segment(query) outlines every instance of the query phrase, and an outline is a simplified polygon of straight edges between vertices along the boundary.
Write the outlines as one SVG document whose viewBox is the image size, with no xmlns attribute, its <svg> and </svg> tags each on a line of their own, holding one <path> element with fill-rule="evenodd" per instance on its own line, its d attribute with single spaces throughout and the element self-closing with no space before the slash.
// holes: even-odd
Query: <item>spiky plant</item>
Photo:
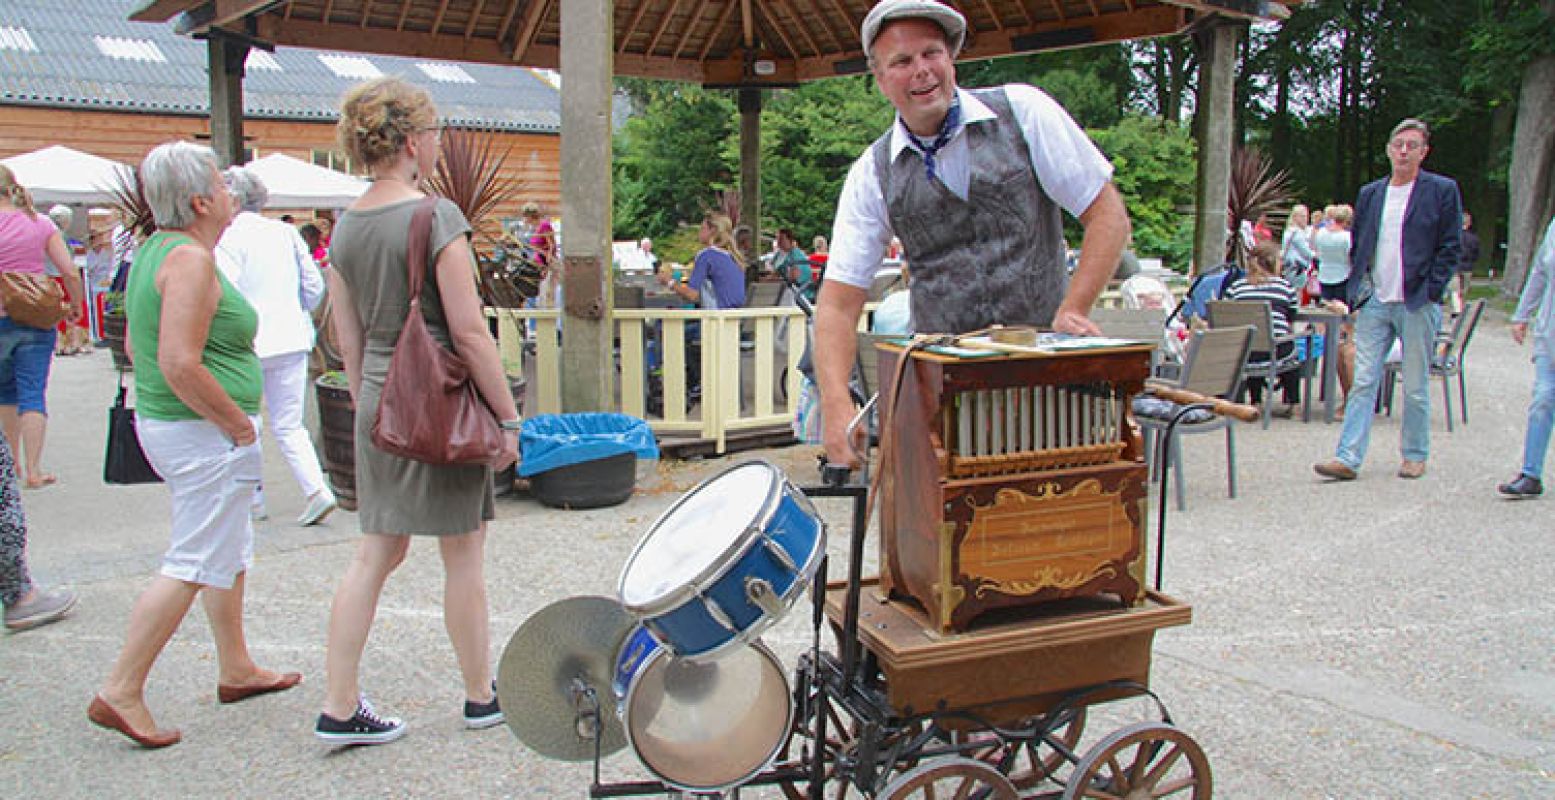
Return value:
<svg viewBox="0 0 1555 800">
<path fill-rule="evenodd" d="M 1228 206 L 1228 223 L 1229 232 L 1226 257 L 1244 268 L 1250 248 L 1241 235 L 1244 220 L 1249 226 L 1265 215 L 1273 216 L 1287 208 L 1293 197 L 1288 170 L 1274 170 L 1272 160 L 1255 146 L 1235 148 L 1232 154 Z"/>
<path fill-rule="evenodd" d="M 526 187 L 521 180 L 503 171 L 510 149 L 498 150 L 497 136 L 491 131 L 448 129 L 442 137 L 440 157 L 435 174 L 429 182 L 430 191 L 453 202 L 461 211 L 474 230 L 481 230 L 483 220 L 499 206 L 511 200 Z"/>
<path fill-rule="evenodd" d="M 149 203 L 146 201 L 138 175 L 138 170 L 122 166 L 114 169 L 114 176 L 107 188 L 112 198 L 109 204 L 120 216 L 125 226 L 138 239 L 144 239 L 156 231 L 156 225 Z"/>
</svg>

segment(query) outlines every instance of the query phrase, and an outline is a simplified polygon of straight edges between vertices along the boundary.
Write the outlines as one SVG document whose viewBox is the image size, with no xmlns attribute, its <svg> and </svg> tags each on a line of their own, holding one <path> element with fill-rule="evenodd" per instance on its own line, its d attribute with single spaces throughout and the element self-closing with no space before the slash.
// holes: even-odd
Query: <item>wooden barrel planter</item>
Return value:
<svg viewBox="0 0 1555 800">
<path fill-rule="evenodd" d="M 103 315 L 102 324 L 103 338 L 107 341 L 115 368 L 121 371 L 129 371 L 133 368 L 125 349 L 125 344 L 127 325 L 127 318 L 121 315 L 113 314 Z"/>
<path fill-rule="evenodd" d="M 317 378 L 315 384 L 323 438 L 324 466 L 340 507 L 349 511 L 357 510 L 354 451 L 354 410 L 349 392 L 338 373 L 330 373 Z"/>
</svg>

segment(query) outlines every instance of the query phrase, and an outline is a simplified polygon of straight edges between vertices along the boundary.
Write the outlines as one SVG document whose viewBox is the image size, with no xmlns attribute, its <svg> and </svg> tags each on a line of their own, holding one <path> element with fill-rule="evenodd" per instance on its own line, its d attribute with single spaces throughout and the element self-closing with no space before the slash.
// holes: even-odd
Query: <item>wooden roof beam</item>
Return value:
<svg viewBox="0 0 1555 800">
<path fill-rule="evenodd" d="M 395 28 L 396 32 L 402 32 L 406 23 L 411 6 L 413 0 L 402 0 L 402 3 L 398 19 Z"/>
<path fill-rule="evenodd" d="M 997 11 L 994 8 L 989 0 L 982 0 L 982 4 L 998 30 L 1003 30 L 1005 26 Z"/>
<path fill-rule="evenodd" d="M 671 60 L 678 60 L 690 38 L 693 34 L 700 19 L 708 4 L 704 2 L 695 2 L 692 16 L 690 21 L 683 30 L 680 38 L 671 54 Z"/>
<path fill-rule="evenodd" d="M 1067 16 L 1060 0 L 1049 0 L 1049 3 L 1053 10 L 1057 18 L 1061 21 L 1067 20 Z"/>
<path fill-rule="evenodd" d="M 189 35 L 206 33 L 215 28 L 227 27 L 266 9 L 274 0 L 210 0 L 206 2 L 188 4 L 188 8 L 182 12 L 179 27 L 180 32 Z"/>
<path fill-rule="evenodd" d="M 435 34 L 440 32 L 444 18 L 447 12 L 449 0 L 441 0 L 436 14 L 430 29 L 431 33 Z"/>
<path fill-rule="evenodd" d="M 526 12 L 521 32 L 513 44 L 510 56 L 510 61 L 518 63 L 526 63 L 525 59 L 541 20 L 550 5 L 551 0 L 530 0 L 530 4 Z"/>
<path fill-rule="evenodd" d="M 521 0 L 509 0 L 506 11 L 496 30 L 497 32 L 497 38 L 500 43 L 507 33 L 519 7 Z"/>
<path fill-rule="evenodd" d="M 618 54 L 624 53 L 631 38 L 636 32 L 637 27 L 641 20 L 646 10 L 653 0 L 639 0 L 639 3 L 625 30 L 618 33 L 618 39 L 616 43 Z"/>
<path fill-rule="evenodd" d="M 719 34 L 723 29 L 737 4 L 737 0 L 727 0 L 724 10 L 720 15 L 712 28 L 698 57 L 698 61 L 705 61 L 709 53 L 716 42 Z"/>
<path fill-rule="evenodd" d="M 773 0 L 794 23 L 794 27 L 798 29 L 800 33 L 809 45 L 813 54 L 820 55 L 823 51 L 816 42 L 815 38 L 810 34 L 808 25 L 803 24 L 799 16 L 795 13 L 794 8 L 787 0 Z M 783 30 L 782 26 L 774 25 L 774 29 L 781 35 Z M 800 55 L 796 51 L 794 56 Z"/>
<path fill-rule="evenodd" d="M 666 11 L 649 42 L 647 47 L 644 51 L 644 55 L 651 57 L 656 49 L 661 38 L 673 19 L 674 14 L 678 9 L 681 0 L 672 0 L 671 4 Z"/>
<path fill-rule="evenodd" d="M 822 11 L 819 0 L 811 0 L 810 7 L 811 18 L 817 23 L 819 28 L 825 32 L 827 37 L 832 43 L 834 52 L 847 50 L 851 49 L 837 33 L 832 26 L 833 19 Z"/>
<path fill-rule="evenodd" d="M 1284 20 L 1290 16 L 1289 2 L 1275 2 L 1271 0 L 1163 0 L 1163 2 L 1203 12 L 1255 21 Z"/>
<path fill-rule="evenodd" d="M 371 16 L 373 0 L 366 0 L 361 16 L 359 24 L 361 30 L 367 30 Z M 289 11 L 290 6 L 287 7 Z"/>
<path fill-rule="evenodd" d="M 482 12 L 484 10 L 485 0 L 476 0 L 476 3 L 471 13 L 464 32 L 464 37 L 467 39 L 471 38 L 473 31 Z M 366 17 L 366 12 L 364 9 L 364 20 Z"/>
</svg>

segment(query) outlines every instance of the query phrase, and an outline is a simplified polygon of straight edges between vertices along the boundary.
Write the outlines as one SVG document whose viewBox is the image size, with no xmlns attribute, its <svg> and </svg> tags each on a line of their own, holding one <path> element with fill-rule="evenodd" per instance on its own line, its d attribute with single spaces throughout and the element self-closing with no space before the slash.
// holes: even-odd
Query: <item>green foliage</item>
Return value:
<svg viewBox="0 0 1555 800">
<path fill-rule="evenodd" d="M 869 75 L 810 82 L 795 89 L 774 92 L 763 113 L 761 175 L 763 228 L 792 227 L 801 243 L 807 244 L 814 235 L 829 235 L 836 204 L 849 167 L 890 124 L 895 115 L 886 99 L 877 92 Z"/>
<path fill-rule="evenodd" d="M 729 94 L 684 84 L 637 82 L 646 106 L 623 126 L 614 143 L 614 184 L 613 231 L 615 238 L 628 239 L 649 236 L 656 239 L 669 235 L 680 222 L 700 218 L 703 209 L 714 204 L 716 190 L 733 185 L 738 167 L 729 157 L 727 141 L 735 136 L 737 113 Z"/>
<path fill-rule="evenodd" d="M 1132 222 L 1135 252 L 1145 257 L 1160 257 L 1168 267 L 1185 270 L 1191 258 L 1196 148 L 1186 126 L 1173 125 L 1157 118 L 1128 113 L 1114 127 L 1088 131 L 1114 165 L 1114 182 L 1125 199 Z"/>
</svg>

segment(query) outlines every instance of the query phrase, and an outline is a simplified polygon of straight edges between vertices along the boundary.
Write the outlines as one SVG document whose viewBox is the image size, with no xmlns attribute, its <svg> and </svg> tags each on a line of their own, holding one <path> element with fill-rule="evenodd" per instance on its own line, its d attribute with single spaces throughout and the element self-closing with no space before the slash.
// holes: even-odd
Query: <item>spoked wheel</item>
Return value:
<svg viewBox="0 0 1555 800">
<path fill-rule="evenodd" d="M 1015 786 L 993 766 L 978 760 L 964 757 L 931 760 L 913 768 L 893 779 L 878 796 L 883 800 L 1020 800 Z"/>
<path fill-rule="evenodd" d="M 1062 798 L 1068 800 L 1087 798 L 1102 800 L 1151 800 L 1170 797 L 1197 800 L 1209 800 L 1212 796 L 1212 776 L 1206 756 L 1198 744 L 1184 732 L 1167 723 L 1145 722 L 1126 727 L 1110 734 L 1095 745 L 1077 765 Z"/>
<path fill-rule="evenodd" d="M 825 758 L 825 797 L 836 800 L 848 800 L 864 797 L 852 783 L 853 768 L 859 761 L 859 724 L 852 719 L 844 720 L 835 704 L 827 703 L 827 740 L 822 753 L 816 753 L 806 731 L 797 731 L 784 743 L 777 756 L 776 764 L 781 767 L 801 766 L 802 762 L 791 755 L 796 741 L 801 741 L 810 747 L 810 758 Z M 922 734 L 922 723 L 916 723 L 891 736 L 884 737 L 877 746 L 878 758 L 882 759 L 896 748 L 911 748 L 911 742 Z M 787 800 L 805 800 L 809 797 L 807 781 L 780 782 L 779 786 Z M 916 752 L 907 752 L 885 766 L 885 770 L 909 768 L 917 764 Z"/>
<path fill-rule="evenodd" d="M 1036 737 L 1005 743 L 990 734 L 983 734 L 989 738 L 988 748 L 975 750 L 968 753 L 973 758 L 996 767 L 1008 763 L 1001 770 L 1019 790 L 1031 789 L 1052 777 L 1071 759 L 1064 752 L 1054 748 L 1049 742 L 1057 742 L 1069 753 L 1073 753 L 1084 732 L 1087 717 L 1085 708 L 1081 706 L 1058 710 L 1056 718 L 1046 721 L 1049 726 L 1046 737 Z M 1021 721 L 1016 727 L 1020 729 L 1039 728 L 1045 722 L 1041 717 Z"/>
</svg>

